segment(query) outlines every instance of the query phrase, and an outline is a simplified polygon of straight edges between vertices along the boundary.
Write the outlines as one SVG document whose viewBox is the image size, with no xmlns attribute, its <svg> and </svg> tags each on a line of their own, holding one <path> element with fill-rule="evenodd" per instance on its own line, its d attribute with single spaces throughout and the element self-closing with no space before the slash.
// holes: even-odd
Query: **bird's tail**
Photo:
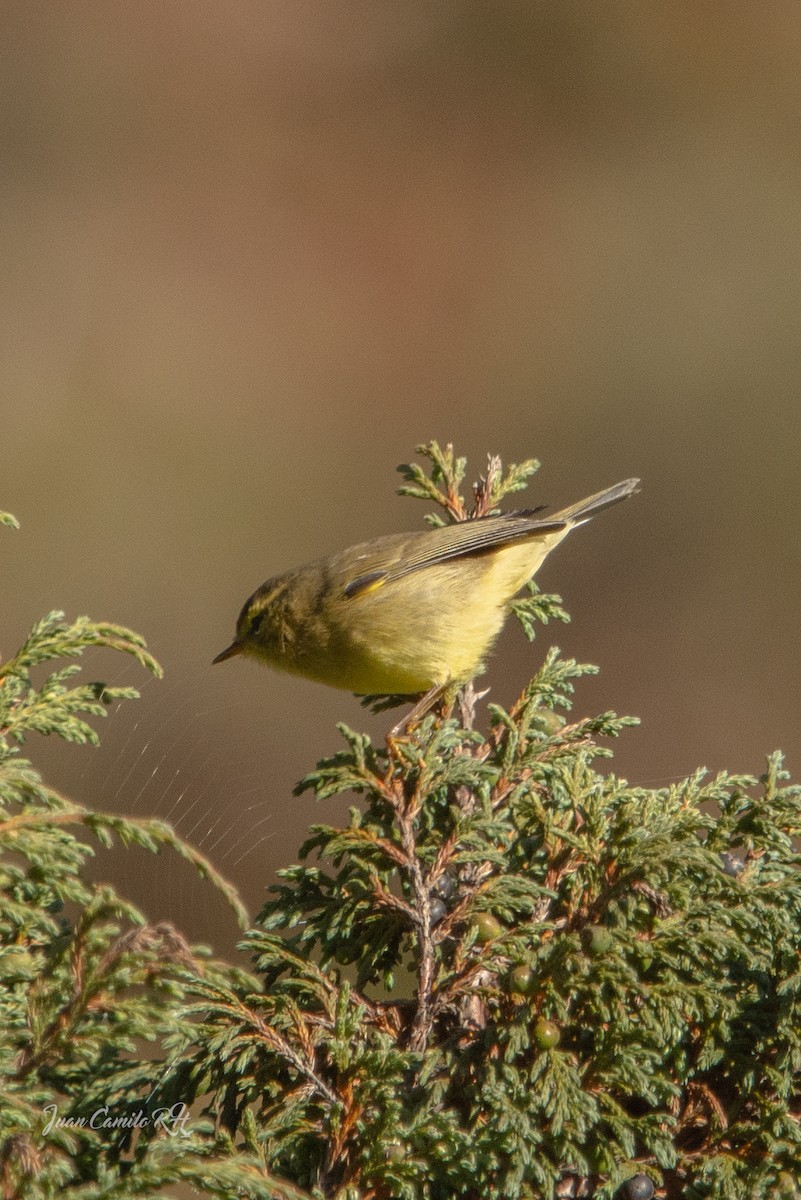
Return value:
<svg viewBox="0 0 801 1200">
<path fill-rule="evenodd" d="M 590 519 L 599 512 L 625 499 L 638 491 L 639 479 L 634 478 L 620 482 L 578 502 L 554 514 L 554 520 L 564 520 L 574 524 L 582 523 Z"/>
</svg>

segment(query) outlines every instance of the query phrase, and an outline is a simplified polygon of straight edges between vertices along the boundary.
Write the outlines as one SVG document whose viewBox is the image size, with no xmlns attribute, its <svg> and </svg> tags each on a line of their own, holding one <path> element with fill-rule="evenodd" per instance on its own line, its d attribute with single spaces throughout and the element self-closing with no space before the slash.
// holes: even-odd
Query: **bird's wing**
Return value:
<svg viewBox="0 0 801 1200">
<path fill-rule="evenodd" d="M 411 535 L 406 539 L 391 538 L 392 550 L 387 547 L 385 559 L 373 557 L 370 569 L 345 584 L 344 591 L 347 597 L 359 596 L 411 573 L 455 559 L 491 551 L 516 541 L 556 532 L 588 520 L 597 513 L 635 493 L 638 489 L 639 479 L 629 479 L 605 489 L 547 518 L 539 517 L 542 507 L 515 511 L 457 523 L 420 535 Z"/>
<path fill-rule="evenodd" d="M 344 590 L 348 598 L 360 595 L 414 572 L 455 559 L 490 551 L 523 538 L 563 530 L 568 521 L 558 518 L 539 518 L 540 509 L 516 511 L 457 523 L 420 537 L 417 544 L 406 545 L 403 555 L 384 566 L 378 566 L 347 583 Z"/>
</svg>

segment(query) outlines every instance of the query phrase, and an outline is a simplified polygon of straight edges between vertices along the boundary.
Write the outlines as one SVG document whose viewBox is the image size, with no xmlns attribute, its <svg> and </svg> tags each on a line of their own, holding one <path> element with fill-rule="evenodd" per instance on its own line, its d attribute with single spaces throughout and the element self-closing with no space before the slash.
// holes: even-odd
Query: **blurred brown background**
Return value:
<svg viewBox="0 0 801 1200">
<path fill-rule="evenodd" d="M 424 439 L 453 440 L 477 476 L 488 452 L 544 461 L 527 501 L 561 505 L 633 473 L 644 477 L 643 494 L 578 533 L 548 561 L 539 582 L 563 594 L 574 623 L 543 632 L 533 648 L 510 626 L 487 676 L 496 700 L 509 703 L 552 642 L 603 669 L 577 693 L 580 714 L 613 708 L 644 720 L 616 746 L 615 770 L 638 783 L 664 784 L 699 765 L 759 772 L 765 752 L 781 746 L 798 774 L 800 434 L 801 316 L 801 8 L 795 3 L 612 0 L 611 4 L 356 2 L 39 3 L 29 0 L 2 9 L 2 471 L 0 505 L 20 517 L 23 531 L 2 533 L 3 654 L 13 651 L 34 619 L 51 607 L 118 621 L 141 631 L 166 669 L 165 682 L 146 682 L 134 664 L 88 661 L 89 676 L 144 685 L 142 699 L 109 717 L 99 751 L 46 743 L 26 747 L 51 781 L 93 806 L 169 817 L 237 882 L 254 911 L 277 867 L 292 861 L 309 822 L 338 818 L 344 807 L 290 799 L 292 783 L 338 744 L 337 719 L 379 734 L 388 721 L 363 714 L 354 698 L 236 661 L 211 669 L 210 658 L 229 641 L 241 601 L 270 573 L 359 539 L 419 524 L 425 507 L 396 497 L 394 468 Z M 211 890 L 170 860 L 127 853 L 99 865 L 155 916 L 171 916 L 197 937 L 228 944 L 234 927 Z"/>
</svg>

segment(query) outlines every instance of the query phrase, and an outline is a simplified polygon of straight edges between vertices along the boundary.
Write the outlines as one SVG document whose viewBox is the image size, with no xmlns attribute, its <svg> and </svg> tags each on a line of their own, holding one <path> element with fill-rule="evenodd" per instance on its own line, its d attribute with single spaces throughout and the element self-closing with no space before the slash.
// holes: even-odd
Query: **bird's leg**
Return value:
<svg viewBox="0 0 801 1200">
<path fill-rule="evenodd" d="M 393 727 L 390 732 L 390 737 L 396 737 L 406 732 L 422 718 L 433 706 L 439 698 L 445 694 L 448 688 L 449 684 L 438 684 L 431 688 L 416 702 L 408 714 Z"/>
</svg>

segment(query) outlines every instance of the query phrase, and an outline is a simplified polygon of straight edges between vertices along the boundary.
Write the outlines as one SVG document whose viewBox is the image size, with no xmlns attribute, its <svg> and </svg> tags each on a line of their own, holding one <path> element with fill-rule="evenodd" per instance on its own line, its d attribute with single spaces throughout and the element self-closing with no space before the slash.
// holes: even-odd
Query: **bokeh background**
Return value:
<svg viewBox="0 0 801 1200">
<path fill-rule="evenodd" d="M 616 746 L 615 770 L 637 783 L 666 784 L 698 766 L 759 772 L 766 752 L 781 746 L 798 773 L 801 304 L 801 7 L 789 1 L 644 0 L 576 3 L 276 0 L 27 3 L 2 6 L 1 506 L 17 513 L 23 530 L 2 532 L 2 653 L 12 653 L 35 618 L 54 606 L 138 629 L 167 670 L 164 682 L 147 682 L 133 662 L 87 661 L 89 676 L 142 685 L 142 699 L 109 716 L 99 750 L 42 742 L 26 747 L 52 783 L 94 807 L 169 817 L 237 883 L 253 911 L 314 820 L 336 820 L 343 810 L 290 796 L 293 783 L 338 744 L 338 719 L 380 735 L 388 720 L 365 714 L 352 697 L 235 661 L 211 669 L 210 658 L 229 642 L 240 603 L 269 574 L 351 542 L 421 523 L 424 506 L 396 497 L 394 468 L 427 438 L 454 442 L 477 477 L 490 450 L 513 462 L 535 454 L 544 464 L 527 499 L 559 506 L 631 474 L 644 478 L 643 494 L 584 529 L 547 562 L 539 582 L 564 596 L 573 624 L 543 631 L 533 648 L 510 626 L 487 675 L 495 700 L 509 703 L 552 642 L 603 671 L 578 689 L 579 714 L 611 708 L 643 718 Z M 234 941 L 233 923 L 215 894 L 170 858 L 104 854 L 97 864 L 147 910 L 222 948 Z"/>
</svg>

